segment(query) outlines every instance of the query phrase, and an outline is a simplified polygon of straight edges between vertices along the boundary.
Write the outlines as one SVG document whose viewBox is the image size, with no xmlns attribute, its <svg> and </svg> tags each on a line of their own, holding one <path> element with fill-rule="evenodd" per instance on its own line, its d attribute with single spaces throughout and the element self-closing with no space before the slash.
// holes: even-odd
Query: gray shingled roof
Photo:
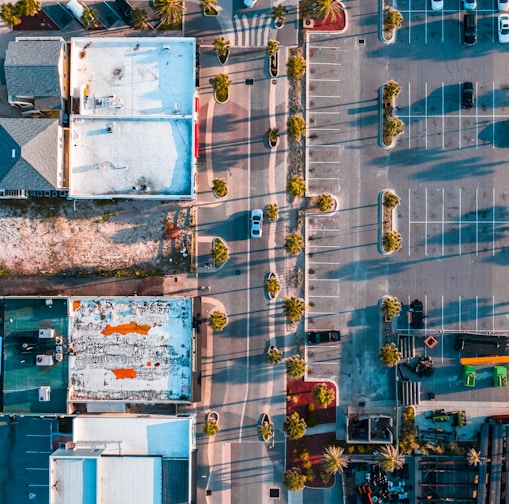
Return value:
<svg viewBox="0 0 509 504">
<path fill-rule="evenodd" d="M 53 41 L 43 40 L 26 40 L 22 41 L 13 41 L 9 42 L 4 65 L 8 94 L 12 96 L 34 96 L 44 97 L 61 95 L 60 78 L 58 65 L 62 48 L 62 41 L 58 40 Z"/>
<path fill-rule="evenodd" d="M 22 119 L 0 118 L 0 187 L 7 189 L 43 190 L 53 190 L 57 188 L 58 133 L 58 121 L 54 119 Z"/>
</svg>

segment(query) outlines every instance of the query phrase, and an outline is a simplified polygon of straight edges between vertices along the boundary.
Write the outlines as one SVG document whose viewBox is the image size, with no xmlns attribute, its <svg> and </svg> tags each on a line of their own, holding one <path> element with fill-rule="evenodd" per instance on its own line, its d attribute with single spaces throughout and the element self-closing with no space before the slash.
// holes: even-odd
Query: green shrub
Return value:
<svg viewBox="0 0 509 504">
<path fill-rule="evenodd" d="M 393 209 L 400 204 L 400 198 L 394 193 L 390 191 L 386 191 L 384 194 L 383 199 L 383 204 L 386 208 Z"/>
<path fill-rule="evenodd" d="M 305 242 L 303 237 L 299 232 L 294 232 L 289 234 L 286 238 L 284 247 L 288 254 L 295 256 L 299 254 L 304 246 Z"/>
<path fill-rule="evenodd" d="M 318 209 L 322 212 L 327 212 L 331 211 L 334 207 L 334 200 L 331 194 L 325 193 L 316 198 L 316 205 Z"/>
<path fill-rule="evenodd" d="M 402 236 L 398 231 L 394 230 L 393 231 L 389 231 L 384 234 L 382 238 L 382 246 L 385 252 L 391 252 L 401 250 L 402 246 Z"/>
<path fill-rule="evenodd" d="M 277 203 L 269 203 L 271 204 L 267 205 L 265 215 L 266 213 L 266 218 L 270 221 L 276 221 L 278 218 L 278 207 Z"/>
<path fill-rule="evenodd" d="M 219 310 L 217 310 L 210 314 L 208 321 L 208 325 L 215 331 L 220 332 L 225 328 L 228 322 L 227 315 Z"/>
<path fill-rule="evenodd" d="M 306 62 L 304 58 L 299 54 L 295 54 L 289 58 L 287 64 L 287 68 L 288 76 L 293 79 L 297 80 L 301 80 L 304 76 L 306 71 Z"/>
<path fill-rule="evenodd" d="M 287 188 L 287 192 L 291 195 L 297 197 L 301 197 L 305 195 L 306 189 L 306 183 L 303 177 L 298 175 L 295 175 L 288 180 Z"/>
<path fill-rule="evenodd" d="M 287 130 L 289 137 L 300 141 L 301 136 L 305 133 L 306 129 L 306 123 L 303 117 L 299 114 L 296 114 L 289 117 L 287 121 Z"/>
<path fill-rule="evenodd" d="M 335 393 L 333 389 L 328 387 L 326 383 L 321 383 L 314 389 L 313 394 L 315 399 L 321 407 L 328 407 L 335 399 Z"/>
<path fill-rule="evenodd" d="M 291 296 L 289 299 L 285 297 L 283 301 L 284 305 L 284 312 L 288 319 L 293 323 L 301 319 L 306 311 L 307 307 L 304 300 L 295 296 Z"/>
<path fill-rule="evenodd" d="M 294 355 L 285 360 L 287 374 L 295 378 L 301 378 L 305 373 L 307 368 L 305 360 L 299 355 Z"/>
<path fill-rule="evenodd" d="M 403 21 L 403 17 L 401 13 L 396 9 L 390 8 L 386 13 L 384 17 L 383 30 L 386 31 L 394 31 L 395 29 L 399 29 L 402 25 Z"/>
</svg>

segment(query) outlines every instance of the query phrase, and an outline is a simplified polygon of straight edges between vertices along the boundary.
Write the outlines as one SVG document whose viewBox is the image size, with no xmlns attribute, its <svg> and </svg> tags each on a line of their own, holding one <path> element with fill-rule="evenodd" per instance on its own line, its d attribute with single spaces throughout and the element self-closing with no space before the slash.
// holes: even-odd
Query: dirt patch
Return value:
<svg viewBox="0 0 509 504">
<path fill-rule="evenodd" d="M 194 241 L 194 210 L 191 205 L 154 201 L 147 202 L 129 201 L 69 201 L 63 198 L 38 198 L 30 200 L 5 200 L 0 206 L 0 240 L 3 246 L 0 251 L 0 275 L 70 275 L 141 276 L 186 273 L 191 270 Z M 167 232 L 169 226 L 172 230 L 171 234 Z"/>
<path fill-rule="evenodd" d="M 291 415 L 296 411 L 302 418 L 306 419 L 308 414 L 308 405 L 313 404 L 315 409 L 316 417 L 316 424 L 336 423 L 336 405 L 335 401 L 329 407 L 325 408 L 321 407 L 315 400 L 313 396 L 313 392 L 317 385 L 321 383 L 325 383 L 328 389 L 333 389 L 337 398 L 337 391 L 335 385 L 328 382 L 312 381 L 305 381 L 301 379 L 296 379 L 288 377 L 287 382 L 287 415 Z M 334 430 L 333 426 L 330 430 Z"/>
<path fill-rule="evenodd" d="M 320 473 L 322 458 L 325 447 L 335 443 L 335 433 L 327 433 L 323 434 L 308 435 L 298 440 L 286 439 L 286 452 L 287 470 L 293 467 L 298 467 L 303 475 L 304 473 L 307 477 L 305 487 L 324 488 L 332 487 L 334 484 L 334 477 L 331 477 L 325 484 Z"/>
</svg>

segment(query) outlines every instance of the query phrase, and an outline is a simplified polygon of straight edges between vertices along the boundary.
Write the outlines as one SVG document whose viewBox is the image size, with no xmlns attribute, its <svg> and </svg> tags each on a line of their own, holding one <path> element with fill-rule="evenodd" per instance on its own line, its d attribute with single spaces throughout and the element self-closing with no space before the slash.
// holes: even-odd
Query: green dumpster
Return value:
<svg viewBox="0 0 509 504">
<path fill-rule="evenodd" d="M 475 385 L 476 373 L 475 367 L 467 365 L 466 365 L 464 366 L 463 367 L 463 384 L 468 387 L 474 387 Z"/>
<path fill-rule="evenodd" d="M 494 386 L 497 387 L 507 387 L 507 371 L 506 367 L 502 366 L 494 366 L 493 371 Z"/>
</svg>

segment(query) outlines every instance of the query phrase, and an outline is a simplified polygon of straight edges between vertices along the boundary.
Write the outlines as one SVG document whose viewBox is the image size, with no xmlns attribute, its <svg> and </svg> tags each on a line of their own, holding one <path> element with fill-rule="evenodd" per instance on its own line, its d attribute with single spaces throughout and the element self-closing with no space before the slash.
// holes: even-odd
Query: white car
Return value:
<svg viewBox="0 0 509 504">
<path fill-rule="evenodd" d="M 464 9 L 467 10 L 475 10 L 477 6 L 476 1 L 477 0 L 464 0 Z"/>
<path fill-rule="evenodd" d="M 509 9 L 509 0 L 498 0 L 498 10 L 501 12 L 508 11 Z"/>
<path fill-rule="evenodd" d="M 261 209 L 253 209 L 251 212 L 251 238 L 261 238 L 262 234 L 262 230 L 263 212 Z"/>
<path fill-rule="evenodd" d="M 256 5 L 257 0 L 244 0 L 244 3 L 245 7 L 250 8 L 254 7 L 255 3 Z"/>
<path fill-rule="evenodd" d="M 498 16 L 498 41 L 501 43 L 509 43 L 509 14 L 502 14 Z"/>
<path fill-rule="evenodd" d="M 431 0 L 431 9 L 435 11 L 440 11 L 442 10 L 444 5 L 444 1 L 442 0 Z"/>
</svg>

